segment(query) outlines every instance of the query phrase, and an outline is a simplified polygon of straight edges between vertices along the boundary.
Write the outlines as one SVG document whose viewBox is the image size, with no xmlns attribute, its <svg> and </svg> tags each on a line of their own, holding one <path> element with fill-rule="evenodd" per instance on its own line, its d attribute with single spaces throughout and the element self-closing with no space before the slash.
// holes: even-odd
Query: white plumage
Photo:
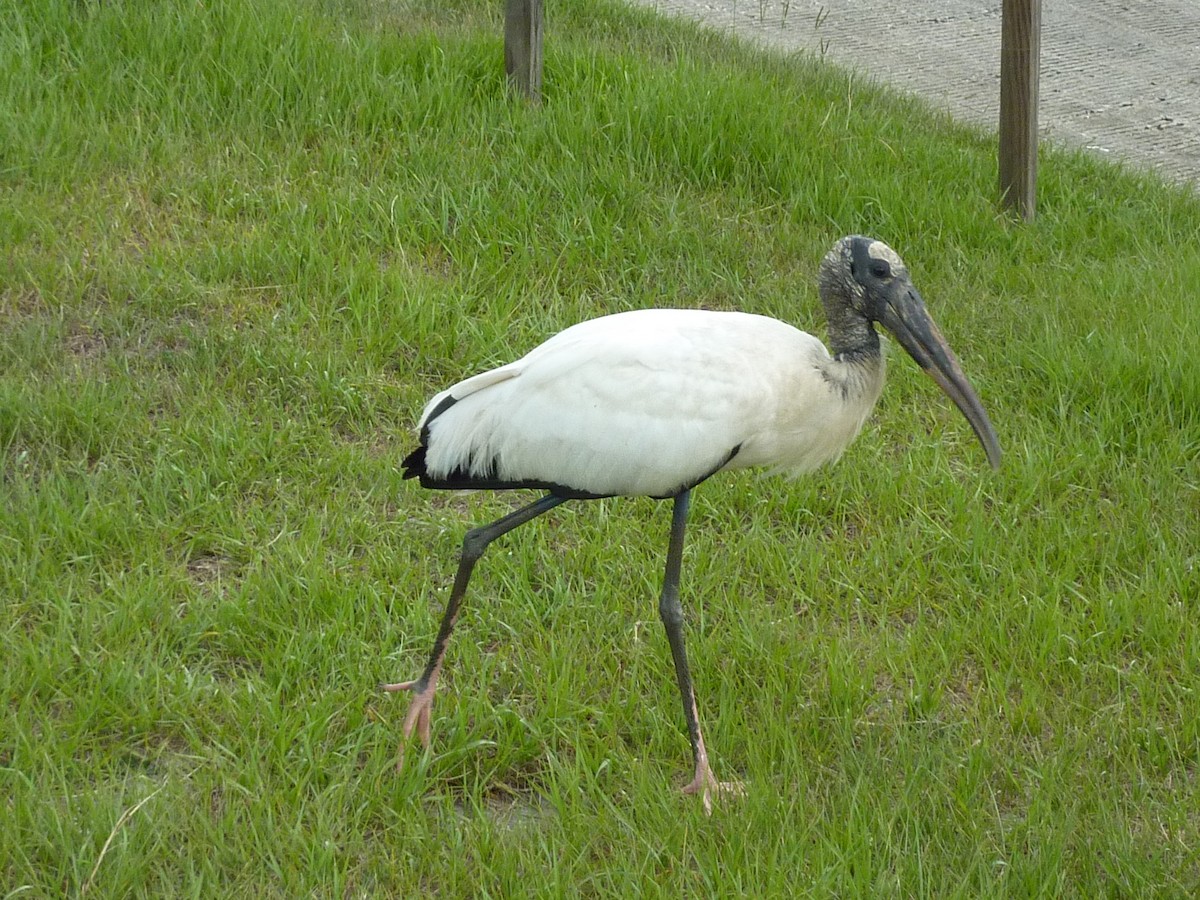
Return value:
<svg viewBox="0 0 1200 900">
<path fill-rule="evenodd" d="M 436 395 L 426 407 L 419 426 L 429 428 L 424 467 L 434 481 L 459 469 L 484 480 L 548 482 L 588 494 L 670 496 L 721 469 L 765 465 L 803 473 L 836 459 L 861 429 L 883 386 L 883 364 L 870 368 L 833 359 L 818 339 L 776 319 L 735 312 L 653 309 L 611 315 L 577 324 L 554 336 L 517 361 L 467 379 Z M 429 423 L 429 416 L 448 396 L 457 401 Z"/>
<path fill-rule="evenodd" d="M 567 500 L 629 494 L 674 499 L 674 513 L 659 611 L 670 643 L 695 763 L 695 775 L 683 791 L 702 795 L 706 810 L 720 787 L 708 763 L 684 647 L 679 581 L 690 489 L 718 471 L 759 465 L 805 473 L 839 457 L 860 431 L 884 386 L 884 355 L 874 324 L 882 324 L 953 400 L 971 424 L 994 467 L 1001 451 L 986 413 L 914 287 L 900 257 L 884 243 L 852 235 L 839 241 L 821 262 L 817 280 L 828 320 L 831 354 L 818 339 L 772 318 L 735 312 L 655 309 L 610 315 L 571 326 L 512 363 L 466 379 L 433 397 L 420 417 L 420 445 L 404 460 L 405 477 L 417 477 L 426 488 L 544 488 L 546 496 L 491 524 L 471 530 L 465 538 L 456 579 L 429 661 L 420 679 L 383 686 L 388 690 L 414 692 L 402 729 L 406 741 L 413 731 L 428 745 L 432 703 L 445 652 L 473 568 L 489 542 Z"/>
</svg>

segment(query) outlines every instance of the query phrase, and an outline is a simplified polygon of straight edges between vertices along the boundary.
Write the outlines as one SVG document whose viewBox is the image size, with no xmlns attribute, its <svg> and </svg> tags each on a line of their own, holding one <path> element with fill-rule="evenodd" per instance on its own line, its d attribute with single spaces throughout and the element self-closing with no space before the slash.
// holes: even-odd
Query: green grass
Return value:
<svg viewBox="0 0 1200 900">
<path fill-rule="evenodd" d="M 1193 896 L 1200 884 L 1200 413 L 1200 204 L 1193 195 L 1071 153 L 1043 155 L 1038 222 L 1019 226 L 996 214 L 993 146 L 911 101 L 802 60 L 784 60 L 595 0 L 548 9 L 544 106 L 533 110 L 503 90 L 500 4 L 161 0 L 157 3 L 20 0 L 0 7 L 0 677 L 0 888 L 10 897 L 237 896 Z M 822 331 L 812 276 L 822 252 L 842 233 L 874 233 L 898 248 L 989 409 L 1008 455 L 993 475 L 962 418 L 908 360 L 897 358 L 874 422 L 837 467 L 798 482 L 752 473 L 716 478 L 697 492 L 683 578 L 692 664 L 717 775 L 745 780 L 749 793 L 709 817 L 678 792 L 691 766 L 657 605 L 669 511 L 648 499 L 568 505 L 495 546 L 479 567 L 435 710 L 434 747 L 399 776 L 392 769 L 405 700 L 376 693 L 377 682 L 413 677 L 425 662 L 463 531 L 527 498 L 425 494 L 397 474 L 424 398 L 460 376 L 509 359 L 581 317 L 652 305 L 747 309 Z"/>
</svg>

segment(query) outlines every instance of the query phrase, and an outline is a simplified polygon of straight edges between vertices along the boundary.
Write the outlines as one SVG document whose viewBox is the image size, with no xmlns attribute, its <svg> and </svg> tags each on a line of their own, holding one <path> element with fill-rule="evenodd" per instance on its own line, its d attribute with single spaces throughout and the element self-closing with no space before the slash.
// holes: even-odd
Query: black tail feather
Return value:
<svg viewBox="0 0 1200 900">
<path fill-rule="evenodd" d="M 423 441 L 419 446 L 406 456 L 402 462 L 402 475 L 404 479 L 419 478 L 423 481 L 427 477 L 426 466 L 426 445 Z"/>
<path fill-rule="evenodd" d="M 436 477 L 429 475 L 426 465 L 426 446 L 423 442 L 402 461 L 404 479 L 418 478 L 422 488 L 438 490 L 506 490 L 529 489 L 545 490 L 566 499 L 597 499 L 609 495 L 590 493 L 552 482 L 534 479 L 506 480 L 497 477 L 494 466 L 486 472 L 474 474 L 461 467 Z"/>
<path fill-rule="evenodd" d="M 430 435 L 430 423 L 456 403 L 456 399 L 448 395 L 427 415 L 419 436 L 420 444 L 402 460 L 402 475 L 404 479 L 417 478 L 423 488 L 439 490 L 502 490 L 533 489 L 546 490 L 558 496 L 568 499 L 598 499 L 611 495 L 597 494 L 548 481 L 534 479 L 506 480 L 498 477 L 498 460 L 493 459 L 485 471 L 473 473 L 466 467 L 461 466 L 447 473 L 434 477 L 428 471 L 426 457 Z"/>
</svg>

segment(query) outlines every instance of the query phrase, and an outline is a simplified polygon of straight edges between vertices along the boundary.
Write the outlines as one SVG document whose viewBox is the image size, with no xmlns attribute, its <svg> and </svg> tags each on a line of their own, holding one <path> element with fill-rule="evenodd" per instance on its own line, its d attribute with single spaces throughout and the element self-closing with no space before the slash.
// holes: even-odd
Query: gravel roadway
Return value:
<svg viewBox="0 0 1200 900">
<path fill-rule="evenodd" d="M 1200 0 L 1045 0 L 1042 15 L 1039 132 L 1056 144 L 1080 147 L 1133 165 L 1153 168 L 1168 180 L 1200 186 Z M 996 130 L 998 125 L 1001 2 L 974 0 L 823 0 L 630 0 L 667 14 L 685 17 L 786 52 L 804 52 L 829 59 L 864 76 L 921 96 L 958 118 Z"/>
</svg>

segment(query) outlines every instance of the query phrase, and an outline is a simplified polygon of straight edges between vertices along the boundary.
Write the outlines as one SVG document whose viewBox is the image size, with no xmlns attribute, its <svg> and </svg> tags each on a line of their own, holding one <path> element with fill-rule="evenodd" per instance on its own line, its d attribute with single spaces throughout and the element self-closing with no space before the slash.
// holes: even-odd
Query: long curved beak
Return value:
<svg viewBox="0 0 1200 900">
<path fill-rule="evenodd" d="M 927 311 L 920 295 L 911 285 L 898 282 L 892 294 L 884 305 L 879 320 L 922 368 L 952 400 L 968 421 L 981 444 L 993 469 L 998 469 L 1002 455 L 997 436 L 979 399 L 962 370 L 958 360 Z"/>
</svg>

